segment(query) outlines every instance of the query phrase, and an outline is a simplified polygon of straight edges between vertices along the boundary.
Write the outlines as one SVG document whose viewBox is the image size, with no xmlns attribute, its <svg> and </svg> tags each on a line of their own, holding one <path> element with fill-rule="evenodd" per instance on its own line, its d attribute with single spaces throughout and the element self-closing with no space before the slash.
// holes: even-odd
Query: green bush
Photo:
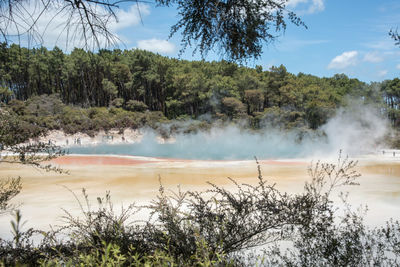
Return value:
<svg viewBox="0 0 400 267">
<path fill-rule="evenodd" d="M 39 96 L 34 96 L 28 99 L 25 104 L 27 112 L 36 116 L 41 116 L 39 117 L 54 115 L 62 113 L 63 109 L 65 106 L 57 94 L 48 95 L 44 94 Z"/>
<path fill-rule="evenodd" d="M 124 103 L 124 99 L 122 98 L 115 98 L 117 99 L 113 99 L 111 102 L 111 106 L 113 107 L 120 108 L 122 107 Z"/>
<path fill-rule="evenodd" d="M 126 104 L 126 109 L 130 111 L 134 111 L 141 112 L 148 110 L 148 106 L 144 103 L 140 101 L 134 100 L 129 100 Z"/>
<path fill-rule="evenodd" d="M 246 112 L 246 108 L 244 104 L 239 100 L 233 97 L 226 97 L 222 99 L 222 106 L 223 112 L 229 116 L 230 118 L 237 117 L 240 115 L 245 113 Z"/>
<path fill-rule="evenodd" d="M 7 145 L 9 146 L 18 144 L 24 142 L 28 139 L 37 137 L 47 130 L 33 123 L 30 123 L 21 119 L 20 117 L 3 112 L 4 113 L 0 113 L 0 141 L 2 145 Z"/>
<path fill-rule="evenodd" d="M 27 109 L 24 102 L 16 99 L 13 99 L 9 101 L 8 106 L 12 111 L 18 115 L 25 115 L 27 113 Z"/>
</svg>

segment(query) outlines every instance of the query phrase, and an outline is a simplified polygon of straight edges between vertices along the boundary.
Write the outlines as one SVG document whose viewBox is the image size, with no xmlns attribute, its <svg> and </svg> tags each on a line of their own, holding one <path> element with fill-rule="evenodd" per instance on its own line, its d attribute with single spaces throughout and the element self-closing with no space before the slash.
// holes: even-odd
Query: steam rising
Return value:
<svg viewBox="0 0 400 267">
<path fill-rule="evenodd" d="M 390 131 L 389 123 L 379 112 L 379 110 L 369 106 L 364 106 L 354 105 L 356 106 L 351 106 L 346 109 L 341 108 L 333 118 L 328 121 L 328 123 L 321 128 L 327 134 L 327 152 L 334 150 L 342 149 L 349 154 L 354 154 L 367 153 L 378 149 L 382 143 L 383 139 Z"/>
<path fill-rule="evenodd" d="M 109 145 L 105 144 L 88 147 L 72 147 L 69 153 L 88 154 L 113 154 L 187 159 L 212 160 L 226 160 L 251 159 L 255 156 L 261 159 L 278 158 L 299 158 L 321 156 L 326 157 L 330 155 L 336 157 L 339 150 L 343 150 L 347 154 L 352 155 L 363 154 L 375 151 L 389 129 L 387 121 L 381 116 L 379 110 L 369 106 L 363 106 L 354 104 L 348 108 L 337 110 L 336 115 L 331 118 L 319 131 L 305 135 L 297 130 L 287 131 L 266 127 L 259 131 L 243 130 L 236 126 L 214 127 L 210 131 L 193 134 L 179 134 L 174 137 L 176 141 L 161 143 L 157 140 L 157 134 L 151 130 L 144 130 L 141 142 L 133 144 Z"/>
</svg>

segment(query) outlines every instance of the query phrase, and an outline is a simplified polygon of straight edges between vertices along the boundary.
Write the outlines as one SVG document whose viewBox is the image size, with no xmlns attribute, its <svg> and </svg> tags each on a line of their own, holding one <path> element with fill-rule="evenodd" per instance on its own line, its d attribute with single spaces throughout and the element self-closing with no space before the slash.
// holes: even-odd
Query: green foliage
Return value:
<svg viewBox="0 0 400 267">
<path fill-rule="evenodd" d="M 15 114 L 20 115 L 25 115 L 27 112 L 25 103 L 23 101 L 15 99 L 14 99 L 9 102 L 8 106 Z"/>
<path fill-rule="evenodd" d="M 17 144 L 39 136 L 50 130 L 62 130 L 66 133 L 71 134 L 82 132 L 90 135 L 94 135 L 100 130 L 120 129 L 133 128 L 135 129 L 140 127 L 149 126 L 155 129 L 163 122 L 167 122 L 167 120 L 161 112 L 153 111 L 139 112 L 126 110 L 119 107 L 98 107 L 84 108 L 73 106 L 63 104 L 57 95 L 44 95 L 33 97 L 26 101 L 12 100 L 7 107 L 8 111 L 3 111 L 0 115 L 1 135 L 3 144 Z M 132 100 L 127 102 L 133 109 L 144 111 L 145 107 L 145 103 Z"/>
<path fill-rule="evenodd" d="M 12 91 L 6 87 L 0 86 L 0 103 L 2 102 L 7 103 L 9 102 L 12 96 Z"/>
<path fill-rule="evenodd" d="M 339 221 L 333 222 L 333 218 L 327 218 L 323 221 L 324 225 L 319 225 L 313 224 L 299 232 L 294 239 L 294 247 L 283 252 L 277 247 L 272 248 L 267 254 L 268 265 L 273 266 L 398 266 L 400 262 L 399 244 L 400 232 L 400 226 L 399 222 L 389 221 L 386 226 L 374 229 L 370 229 L 363 223 L 363 214 L 359 214 L 355 212 L 347 211 L 345 215 Z"/>
<path fill-rule="evenodd" d="M 25 103 L 26 109 L 26 113 L 30 114 L 34 114 L 36 116 L 48 116 L 56 114 L 60 114 L 65 105 L 62 102 L 57 94 L 51 94 L 53 95 L 48 95 L 34 96 L 28 99 L 29 100 Z"/>
<path fill-rule="evenodd" d="M 120 108 L 122 107 L 124 102 L 123 98 L 115 98 L 117 99 L 113 99 L 111 102 L 111 106 L 113 107 Z"/>
<path fill-rule="evenodd" d="M 36 137 L 50 129 L 63 130 L 68 133 L 84 132 L 92 135 L 100 130 L 121 129 L 125 127 L 139 128 L 145 126 L 160 130 L 160 123 L 169 120 L 199 120 L 206 115 L 210 121 L 226 122 L 231 121 L 236 122 L 240 121 L 240 125 L 256 129 L 266 125 L 273 125 L 285 129 L 316 130 L 333 116 L 337 108 L 352 104 L 353 100 L 374 105 L 386 114 L 395 129 L 400 127 L 400 115 L 399 78 L 381 83 L 366 84 L 343 74 L 337 74 L 330 78 L 321 78 L 300 73 L 296 76 L 288 72 L 283 65 L 264 70 L 260 68 L 249 68 L 225 61 L 215 62 L 175 60 L 141 50 L 101 50 L 97 53 L 87 52 L 81 49 L 75 49 L 69 54 L 65 54 L 59 49 L 48 50 L 44 48 L 32 49 L 22 48 L 16 45 L 4 45 L 0 46 L 0 57 L 5 59 L 0 65 L 0 86 L 7 96 L 1 108 L 8 111 L 10 115 L 15 117 L 23 136 Z M 49 64 L 56 64 L 54 68 Z"/>
<path fill-rule="evenodd" d="M 399 113 L 400 107 L 400 80 L 399 78 L 395 78 L 394 80 L 388 81 L 385 82 L 382 87 L 383 95 L 388 111 L 388 116 L 394 126 L 399 127 L 400 127 L 400 111 Z"/>
<path fill-rule="evenodd" d="M 11 210 L 15 208 L 16 207 L 12 205 L 8 202 L 19 193 L 22 188 L 21 180 L 19 176 L 18 178 L 0 179 L 0 214 L 2 214 Z"/>
<path fill-rule="evenodd" d="M 222 99 L 222 112 L 226 114 L 231 118 L 235 118 L 242 114 L 244 114 L 246 109 L 245 108 L 244 104 L 239 100 L 233 97 L 226 97 Z"/>
<path fill-rule="evenodd" d="M 118 246 L 113 244 L 109 244 L 102 242 L 104 247 L 93 250 L 88 253 L 82 253 L 75 259 L 69 259 L 66 264 L 68 266 L 123 266 L 126 261 L 126 256 L 122 255 Z M 57 261 L 56 262 L 57 265 L 63 265 L 61 262 Z M 50 262 L 46 262 L 46 264 L 50 264 Z"/>
<path fill-rule="evenodd" d="M 248 109 L 249 114 L 253 114 L 255 112 L 262 111 L 262 109 L 264 101 L 264 97 L 261 91 L 257 90 L 245 90 L 245 96 L 244 96 Z"/>
<path fill-rule="evenodd" d="M 108 80 L 109 79 L 104 78 L 102 81 L 103 90 L 107 98 L 111 101 L 116 97 L 118 93 L 117 86 L 113 84 L 114 83 Z"/>
<path fill-rule="evenodd" d="M 144 103 L 140 101 L 133 100 L 129 100 L 126 104 L 126 109 L 130 111 L 133 111 L 142 112 L 148 109 L 147 105 Z"/>
<path fill-rule="evenodd" d="M 86 128 L 90 125 L 90 121 L 87 114 L 87 110 L 81 108 L 77 109 L 74 108 L 69 106 L 66 106 L 63 111 L 61 117 L 61 123 L 66 126 L 65 127 L 64 129 L 66 133 L 84 132 Z"/>
<path fill-rule="evenodd" d="M 24 120 L 20 117 L 9 113 L 0 111 L 0 142 L 1 146 L 13 146 L 23 142 L 30 138 L 33 138 L 38 136 L 46 130 L 37 125 L 33 123 L 28 122 Z"/>
<path fill-rule="evenodd" d="M 292 129 L 292 128 L 296 129 L 300 129 L 306 127 L 306 116 L 305 112 L 295 111 L 289 109 L 285 110 L 277 107 L 272 107 L 270 108 L 266 108 L 263 113 L 261 113 L 257 119 L 262 122 L 267 124 L 262 126 L 271 126 L 277 128 Z"/>
</svg>

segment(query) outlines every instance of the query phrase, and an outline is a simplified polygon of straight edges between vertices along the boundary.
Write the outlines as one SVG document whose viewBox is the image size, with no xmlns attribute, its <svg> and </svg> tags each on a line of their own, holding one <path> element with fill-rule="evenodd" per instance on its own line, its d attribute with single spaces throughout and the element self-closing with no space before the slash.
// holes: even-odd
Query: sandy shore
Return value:
<svg viewBox="0 0 400 267">
<path fill-rule="evenodd" d="M 61 166 L 74 165 L 117 165 L 121 166 L 128 165 L 133 165 L 158 162 L 156 160 L 151 158 L 147 159 L 139 159 L 135 157 L 111 156 L 89 155 L 67 155 L 69 156 L 64 156 L 53 159 L 48 163 L 59 165 Z"/>
<path fill-rule="evenodd" d="M 63 131 L 57 130 L 50 131 L 46 136 L 42 136 L 36 139 L 29 140 L 30 143 L 35 142 L 51 143 L 51 144 L 64 147 L 74 145 L 94 145 L 102 143 L 118 144 L 127 143 L 133 143 L 140 142 L 143 136 L 138 130 L 129 129 L 125 129 L 122 133 L 118 130 L 111 130 L 107 132 L 103 131 L 99 131 L 95 136 L 91 137 L 89 135 L 82 133 L 78 133 L 71 135 L 65 134 Z"/>
<path fill-rule="evenodd" d="M 115 207 L 126 206 L 134 202 L 144 205 L 148 204 L 157 196 L 160 185 L 160 180 L 167 191 L 172 190 L 177 192 L 178 186 L 183 190 L 193 190 L 202 191 L 211 187 L 206 182 L 211 182 L 228 188 L 234 185 L 226 177 L 236 178 L 241 183 L 253 184 L 257 183 L 257 167 L 255 161 L 202 161 L 172 160 L 124 156 L 86 156 L 70 155 L 54 159 L 52 162 L 69 172 L 69 174 L 62 174 L 47 172 L 28 166 L 2 163 L 0 167 L 0 177 L 21 177 L 23 186 L 21 193 L 13 199 L 12 203 L 19 204 L 23 215 L 23 220 L 28 222 L 25 227 L 33 227 L 41 229 L 48 229 L 49 225 L 58 225 L 63 224 L 61 217 L 64 213 L 62 209 L 67 209 L 72 215 L 81 215 L 80 207 L 71 191 L 82 201 L 81 189 L 86 188 L 94 208 L 98 196 L 104 196 L 106 191 L 110 191 Z M 280 186 L 287 186 L 294 185 L 293 177 L 299 178 L 301 172 L 305 179 L 307 175 L 305 166 L 299 166 L 288 168 L 281 165 L 263 164 L 263 169 L 267 177 L 280 175 Z M 9 224 L 11 216 L 1 216 L 0 221 L 0 237 L 10 237 Z"/>
<path fill-rule="evenodd" d="M 143 134 L 138 130 L 130 129 L 128 128 L 122 131 L 116 130 L 118 129 L 113 129 L 107 132 L 103 131 L 99 131 L 96 135 L 92 137 L 86 134 L 82 133 L 78 133 L 71 135 L 67 134 L 60 130 L 49 131 L 47 135 L 39 137 L 34 139 L 30 139 L 27 143 L 33 143 L 38 142 L 47 143 L 63 147 L 75 145 L 82 145 L 84 146 L 102 144 L 100 143 L 115 144 L 123 144 L 125 143 L 130 144 L 139 142 L 143 139 Z M 169 141 L 159 137 L 157 139 L 158 142 L 163 143 Z"/>
<path fill-rule="evenodd" d="M 150 163 L 170 163 L 168 164 L 190 163 L 197 166 L 229 166 L 241 164 L 256 164 L 255 160 L 199 160 L 181 159 L 177 159 L 154 157 L 146 157 L 126 155 L 84 155 L 74 154 L 72 155 L 67 155 L 56 158 L 46 163 L 62 166 L 77 165 L 115 165 L 119 166 L 134 165 Z M 297 165 L 304 166 L 309 164 L 309 161 L 301 160 L 259 160 L 258 162 L 262 165 Z"/>
<path fill-rule="evenodd" d="M 156 197 L 161 181 L 166 190 L 172 190 L 177 191 L 178 184 L 182 190 L 191 190 L 202 191 L 210 188 L 209 182 L 228 188 L 233 188 L 233 184 L 226 177 L 235 178 L 239 183 L 256 184 L 258 175 L 257 166 L 254 160 L 235 161 L 205 161 L 170 159 L 123 156 L 70 155 L 53 159 L 53 163 L 69 171 L 69 174 L 49 173 L 29 166 L 1 163 L 0 168 L 0 177 L 22 177 L 23 190 L 12 202 L 20 205 L 24 220 L 28 221 L 26 227 L 33 227 L 47 230 L 49 225 L 58 225 L 63 224 L 62 218 L 64 208 L 74 215 L 81 214 L 80 207 L 71 191 L 82 201 L 81 189 L 86 188 L 94 208 L 97 196 L 103 196 L 106 191 L 110 190 L 115 207 L 126 206 L 134 202 L 142 204 L 147 204 Z M 351 187 L 345 190 L 351 190 L 355 207 L 359 204 L 369 204 L 370 214 L 369 220 L 374 224 L 378 224 L 396 214 L 400 214 L 400 162 L 365 159 L 361 161 L 358 169 L 362 174 L 359 180 L 361 186 Z M 271 184 L 275 184 L 278 189 L 287 192 L 302 192 L 305 181 L 310 180 L 307 171 L 310 161 L 305 159 L 297 160 L 260 160 L 263 177 Z M 12 217 L 3 215 L 0 219 L 0 237 L 9 237 L 10 233 L 9 222 Z"/>
</svg>

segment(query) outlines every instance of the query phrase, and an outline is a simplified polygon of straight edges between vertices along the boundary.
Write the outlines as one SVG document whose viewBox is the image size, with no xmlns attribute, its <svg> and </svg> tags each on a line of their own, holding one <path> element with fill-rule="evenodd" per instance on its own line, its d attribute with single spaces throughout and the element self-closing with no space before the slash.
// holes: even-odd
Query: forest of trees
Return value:
<svg viewBox="0 0 400 267">
<path fill-rule="evenodd" d="M 322 125 L 333 115 L 338 107 L 350 105 L 355 101 L 373 105 L 380 109 L 383 115 L 388 117 L 394 128 L 400 128 L 400 78 L 368 84 L 339 73 L 327 79 L 301 73 L 295 75 L 288 72 L 284 66 L 272 67 L 268 70 L 263 70 L 261 66 L 251 68 L 225 61 L 190 61 L 173 59 L 142 50 L 101 50 L 96 53 L 77 48 L 67 55 L 57 47 L 52 50 L 41 48 L 28 49 L 14 44 L 8 45 L 3 43 L 0 47 L 0 97 L 2 105 L 24 120 L 28 132 L 34 135 L 49 129 L 62 129 L 67 132 L 72 133 L 80 131 L 90 133 L 103 129 L 150 126 L 155 128 L 157 123 L 172 120 L 183 120 L 187 119 L 215 121 L 239 121 L 251 128 L 259 128 L 268 124 L 285 128 L 316 129 Z"/>
</svg>

